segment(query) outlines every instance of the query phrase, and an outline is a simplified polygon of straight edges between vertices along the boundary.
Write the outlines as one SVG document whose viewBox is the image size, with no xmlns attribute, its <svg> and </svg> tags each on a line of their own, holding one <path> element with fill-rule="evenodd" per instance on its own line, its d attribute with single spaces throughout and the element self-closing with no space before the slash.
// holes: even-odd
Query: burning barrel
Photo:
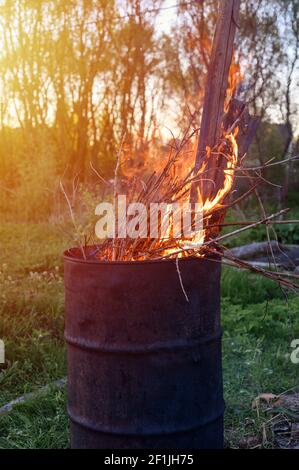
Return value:
<svg viewBox="0 0 299 470">
<path fill-rule="evenodd" d="M 188 258 L 180 260 L 178 266 L 175 260 L 132 262 L 102 262 L 92 259 L 82 260 L 78 249 L 70 249 L 65 254 L 66 324 L 65 336 L 68 346 L 68 411 L 71 423 L 71 448 L 103 448 L 107 449 L 162 448 L 174 449 L 221 448 L 223 444 L 223 414 L 224 408 L 222 384 L 220 309 L 220 264 L 216 258 Z"/>
</svg>

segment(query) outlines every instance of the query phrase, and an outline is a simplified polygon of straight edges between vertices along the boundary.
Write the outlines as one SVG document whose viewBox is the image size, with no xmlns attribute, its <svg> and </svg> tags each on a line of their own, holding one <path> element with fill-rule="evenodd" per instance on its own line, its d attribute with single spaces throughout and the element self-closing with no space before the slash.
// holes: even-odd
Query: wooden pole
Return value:
<svg viewBox="0 0 299 470">
<path fill-rule="evenodd" d="M 206 86 L 200 132 L 196 154 L 195 166 L 195 170 L 199 169 L 207 147 L 213 148 L 218 142 L 221 134 L 221 126 L 224 116 L 224 105 L 228 82 L 229 71 L 233 54 L 233 48 L 235 33 L 239 18 L 240 4 L 241 0 L 221 0 L 218 18 L 213 43 L 211 57 Z M 206 182 L 203 186 L 202 193 L 203 199 L 206 199 L 213 188 L 213 185 Z M 191 199 L 194 203 L 196 199 L 196 187 L 194 184 L 191 193 Z M 206 174 L 205 179 L 212 178 L 208 171 Z M 215 162 L 211 162 L 211 166 L 215 166 Z"/>
</svg>

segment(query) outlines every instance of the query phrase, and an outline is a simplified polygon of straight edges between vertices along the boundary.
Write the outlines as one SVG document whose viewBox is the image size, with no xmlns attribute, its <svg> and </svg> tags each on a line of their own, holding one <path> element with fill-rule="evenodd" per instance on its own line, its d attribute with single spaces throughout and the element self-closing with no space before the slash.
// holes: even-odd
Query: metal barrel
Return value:
<svg viewBox="0 0 299 470">
<path fill-rule="evenodd" d="M 66 304 L 66 327 L 65 336 L 68 346 L 68 409 L 71 425 L 71 448 L 138 449 L 194 449 L 223 447 L 223 417 L 224 407 L 222 381 L 220 312 L 220 264 L 218 259 L 194 258 L 179 260 L 178 266 L 175 260 L 132 262 L 103 262 L 79 259 L 75 248 L 64 253 Z"/>
</svg>

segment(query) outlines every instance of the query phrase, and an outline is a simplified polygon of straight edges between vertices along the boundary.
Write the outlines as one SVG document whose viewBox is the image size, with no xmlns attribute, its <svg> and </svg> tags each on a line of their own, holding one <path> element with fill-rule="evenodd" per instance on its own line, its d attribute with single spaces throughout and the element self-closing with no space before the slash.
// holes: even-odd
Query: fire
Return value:
<svg viewBox="0 0 299 470">
<path fill-rule="evenodd" d="M 236 59 L 234 55 L 232 63 L 230 67 L 228 80 L 228 84 L 224 106 L 224 111 L 228 113 L 229 106 L 232 99 L 233 98 L 239 84 L 243 81 L 244 77 L 244 76 L 240 68 L 240 64 L 236 61 Z"/>
<path fill-rule="evenodd" d="M 207 214 L 211 212 L 218 207 L 228 194 L 232 187 L 234 179 L 234 171 L 237 165 L 238 161 L 238 147 L 236 139 L 238 129 L 233 133 L 225 135 L 226 142 L 230 142 L 232 150 L 230 155 L 226 155 L 227 160 L 227 164 L 226 169 L 223 170 L 224 176 L 224 182 L 223 187 L 219 189 L 216 195 L 213 199 L 207 199 L 203 205 L 203 211 Z"/>
<path fill-rule="evenodd" d="M 203 222 L 211 217 L 216 209 L 220 208 L 223 202 L 230 192 L 232 188 L 234 180 L 235 169 L 238 163 L 238 146 L 236 138 L 238 133 L 238 128 L 233 132 L 224 136 L 224 141 L 232 151 L 230 153 L 225 155 L 226 159 L 226 168 L 223 169 L 224 181 L 222 187 L 218 189 L 216 195 L 212 198 L 207 198 L 204 202 L 200 191 L 200 187 L 197 188 L 197 202 L 202 205 Z M 209 231 L 208 226 L 200 231 L 190 240 L 183 242 L 182 246 L 184 250 L 189 250 L 200 249 L 205 241 L 209 238 Z M 203 162 L 202 166 L 199 171 L 199 174 L 203 174 L 206 167 L 206 162 Z M 210 148 L 207 148 L 207 153 L 209 159 L 213 153 Z M 167 255 L 171 254 L 172 250 L 168 250 Z M 184 251 L 179 255 L 184 256 Z M 175 248 L 172 252 L 175 253 Z"/>
<path fill-rule="evenodd" d="M 198 172 L 199 177 L 203 178 L 209 161 L 216 155 L 221 154 L 225 157 L 226 164 L 223 170 L 223 184 L 217 191 L 216 195 L 203 200 L 199 184 L 197 187 L 197 203 L 202 204 L 203 223 L 211 218 L 216 209 L 221 208 L 223 202 L 229 194 L 232 188 L 234 182 L 235 170 L 238 164 L 238 146 L 237 142 L 238 126 L 232 132 L 228 134 L 224 132 L 223 138 L 220 144 L 213 150 L 209 147 L 206 148 L 206 155 Z M 225 114 L 228 112 L 230 103 L 234 95 L 238 85 L 243 78 L 239 65 L 234 58 L 230 68 L 228 85 L 224 107 Z M 209 239 L 209 229 L 208 224 L 203 224 L 207 226 L 197 233 L 192 239 L 178 244 L 184 250 L 179 253 L 180 257 L 188 255 L 188 250 L 199 250 L 196 255 L 200 255 L 200 249 L 205 241 Z M 164 251 L 168 256 L 177 252 L 177 247 Z M 228 147 L 229 152 L 224 152 L 224 147 Z"/>
<path fill-rule="evenodd" d="M 127 197 L 129 201 L 141 203 L 148 207 L 153 203 L 178 203 L 183 204 L 190 201 L 191 188 L 196 184 L 196 201 L 191 202 L 201 207 L 203 227 L 190 237 L 182 236 L 177 239 L 174 235 L 174 230 L 166 237 L 153 238 L 149 235 L 134 239 L 127 238 L 121 239 L 108 239 L 104 242 L 98 255 L 99 259 L 114 260 L 126 260 L 130 261 L 139 260 L 169 258 L 179 258 L 189 256 L 205 256 L 205 242 L 216 238 L 221 228 L 211 230 L 209 224 L 211 220 L 217 223 L 222 220 L 224 202 L 230 193 L 234 182 L 235 172 L 238 162 L 238 146 L 237 141 L 238 129 L 237 127 L 229 134 L 223 128 L 221 140 L 214 149 L 207 147 L 200 167 L 196 172 L 192 164 L 194 157 L 190 151 L 190 140 L 186 137 L 177 147 L 173 147 L 166 163 L 161 166 L 161 159 L 154 171 L 151 162 L 148 172 L 148 176 L 144 178 L 144 170 L 147 166 L 148 159 L 142 166 L 142 176 L 138 176 L 138 171 L 130 174 L 130 178 L 126 185 L 128 189 Z M 234 60 L 230 70 L 226 100 L 224 106 L 224 112 L 228 111 L 230 102 L 241 79 L 240 67 Z M 212 182 L 215 187 L 212 196 L 203 198 L 202 189 L 205 183 L 206 173 L 214 162 L 217 170 Z M 150 226 L 148 215 L 144 215 L 146 219 L 140 222 Z M 160 220 L 161 234 L 164 221 Z M 128 177 L 124 172 L 123 176 Z"/>
</svg>

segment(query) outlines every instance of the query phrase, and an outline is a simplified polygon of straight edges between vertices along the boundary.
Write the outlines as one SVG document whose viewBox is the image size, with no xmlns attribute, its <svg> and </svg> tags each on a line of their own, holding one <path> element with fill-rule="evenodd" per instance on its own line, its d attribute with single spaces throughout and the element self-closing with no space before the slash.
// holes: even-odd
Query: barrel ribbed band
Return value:
<svg viewBox="0 0 299 470">
<path fill-rule="evenodd" d="M 71 346 L 81 349 L 94 351 L 99 353 L 122 354 L 148 354 L 165 352 L 179 350 L 184 350 L 193 349 L 206 344 L 215 342 L 220 340 L 222 335 L 222 329 L 220 329 L 215 333 L 199 338 L 195 340 L 191 339 L 182 339 L 166 342 L 156 342 L 147 345 L 141 344 L 129 345 L 115 345 L 99 343 L 81 338 L 69 336 L 66 331 L 65 336 L 66 342 Z"/>
</svg>

